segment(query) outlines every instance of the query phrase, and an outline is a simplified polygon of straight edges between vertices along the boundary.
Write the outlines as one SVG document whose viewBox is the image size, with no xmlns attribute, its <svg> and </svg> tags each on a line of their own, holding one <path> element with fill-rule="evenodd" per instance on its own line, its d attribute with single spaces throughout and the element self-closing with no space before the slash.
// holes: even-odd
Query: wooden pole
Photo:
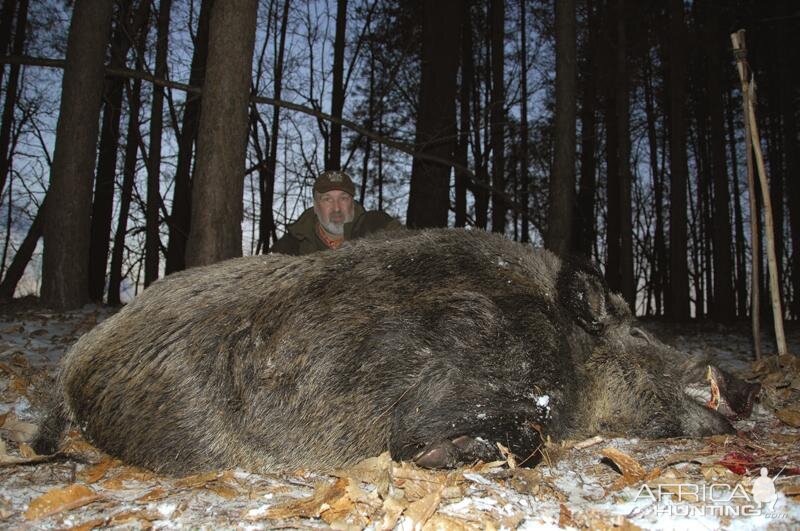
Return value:
<svg viewBox="0 0 800 531">
<path fill-rule="evenodd" d="M 772 209 L 767 177 L 756 119 L 754 106 L 755 96 L 755 84 L 750 82 L 749 70 L 747 65 L 744 35 L 744 29 L 730 35 L 742 85 L 746 130 L 750 137 L 750 145 L 748 145 L 748 179 L 752 182 L 752 161 L 750 151 L 754 151 L 759 177 L 759 181 L 764 205 L 765 235 L 767 246 L 770 291 L 777 348 L 779 356 L 787 354 L 787 349 L 783 326 L 783 318 L 778 281 L 777 264 L 775 249 Z M 754 183 L 750 189 L 751 200 L 749 204 L 753 205 Z M 751 218 L 757 217 L 757 213 L 751 210 Z M 753 246 L 753 256 L 757 247 Z M 758 282 L 754 282 L 753 292 Z"/>
<path fill-rule="evenodd" d="M 759 228 L 758 230 L 759 214 L 755 186 L 752 142 L 749 124 L 748 102 L 749 86 L 749 74 L 744 41 L 744 31 L 740 34 L 736 33 L 731 35 L 742 87 L 744 116 L 747 175 L 749 198 L 751 242 L 751 317 L 754 347 L 756 360 L 761 358 L 760 326 L 760 305 L 759 280 L 760 260 L 758 256 L 760 247 Z"/>
</svg>

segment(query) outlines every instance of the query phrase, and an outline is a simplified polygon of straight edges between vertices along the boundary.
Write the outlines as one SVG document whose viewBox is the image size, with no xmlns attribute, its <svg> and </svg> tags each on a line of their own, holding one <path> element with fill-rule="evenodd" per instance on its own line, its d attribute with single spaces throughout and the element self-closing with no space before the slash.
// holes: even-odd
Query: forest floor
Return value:
<svg viewBox="0 0 800 531">
<path fill-rule="evenodd" d="M 548 445 L 545 460 L 534 469 L 511 468 L 512 463 L 496 462 L 450 471 L 431 471 L 391 461 L 386 454 L 328 476 L 304 469 L 285 474 L 253 474 L 238 469 L 174 479 L 120 464 L 71 433 L 63 450 L 54 457 L 36 456 L 27 444 L 41 415 L 43 397 L 51 384 L 59 358 L 77 338 L 111 313 L 107 308 L 90 306 L 74 312 L 56 313 L 40 309 L 32 299 L 0 306 L 0 527 L 23 529 L 89 529 L 98 527 L 151 528 L 291 528 L 454 529 L 643 528 L 666 529 L 798 529 L 800 525 L 800 364 L 795 357 L 776 358 L 774 345 L 765 342 L 766 360 L 752 364 L 748 322 L 726 327 L 707 324 L 669 325 L 649 321 L 644 326 L 668 343 L 699 356 L 711 356 L 717 363 L 763 385 L 761 400 L 750 418 L 736 423 L 738 436 L 648 441 L 628 438 L 596 439 Z M 777 492 L 776 502 L 762 506 L 753 499 L 753 482 L 765 466 Z M 791 352 L 800 353 L 800 327 L 788 327 Z"/>
</svg>

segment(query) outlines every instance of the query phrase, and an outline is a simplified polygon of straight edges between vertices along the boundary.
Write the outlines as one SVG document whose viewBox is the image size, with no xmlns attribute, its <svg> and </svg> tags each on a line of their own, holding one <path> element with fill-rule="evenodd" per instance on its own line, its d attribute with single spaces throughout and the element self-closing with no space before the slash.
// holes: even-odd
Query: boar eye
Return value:
<svg viewBox="0 0 800 531">
<path fill-rule="evenodd" d="M 642 338 L 650 344 L 654 343 L 653 342 L 650 336 L 643 330 L 637 327 L 633 327 L 630 331 L 631 336 L 636 337 Z"/>
</svg>

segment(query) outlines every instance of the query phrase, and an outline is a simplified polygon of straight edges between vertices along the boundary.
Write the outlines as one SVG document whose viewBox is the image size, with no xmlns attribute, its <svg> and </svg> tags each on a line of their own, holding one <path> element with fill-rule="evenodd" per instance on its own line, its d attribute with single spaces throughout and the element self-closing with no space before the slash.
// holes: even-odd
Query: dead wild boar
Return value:
<svg viewBox="0 0 800 531">
<path fill-rule="evenodd" d="M 543 435 L 557 439 L 612 434 L 651 438 L 709 435 L 733 431 L 727 419 L 690 399 L 682 391 L 688 375 L 703 371 L 685 356 L 639 330 L 623 300 L 608 290 L 596 270 L 482 231 L 432 230 L 399 232 L 355 242 L 339 250 L 298 257 L 275 255 L 246 257 L 176 273 L 152 285 L 127 306 L 80 339 L 63 359 L 59 380 L 62 405 L 47 418 L 36 446 L 40 452 L 52 450 L 67 421 L 76 424 L 93 444 L 128 463 L 171 474 L 237 467 L 258 471 L 304 468 L 324 470 L 348 465 L 388 449 L 395 460 L 413 460 L 422 466 L 449 467 L 479 459 L 497 459 L 499 442 L 527 464 L 536 463 Z"/>
</svg>

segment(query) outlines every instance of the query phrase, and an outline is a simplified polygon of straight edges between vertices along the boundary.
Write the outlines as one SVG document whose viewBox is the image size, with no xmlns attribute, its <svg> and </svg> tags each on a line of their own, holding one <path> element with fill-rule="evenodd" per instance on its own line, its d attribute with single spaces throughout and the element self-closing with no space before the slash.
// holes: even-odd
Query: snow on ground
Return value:
<svg viewBox="0 0 800 531">
<path fill-rule="evenodd" d="M 77 338 L 111 313 L 108 309 L 91 306 L 64 314 L 45 311 L 29 300 L 0 307 L 0 527 L 37 529 L 113 527 L 170 529 L 187 527 L 260 529 L 282 527 L 357 529 L 515 529 L 599 528 L 648 529 L 797 529 L 800 524 L 800 430 L 797 425 L 800 365 L 774 358 L 752 366 L 748 323 L 726 328 L 702 323 L 682 326 L 648 323 L 644 326 L 668 343 L 762 382 L 765 390 L 752 418 L 736 424 L 741 436 L 649 441 L 620 438 L 549 445 L 544 462 L 534 469 L 509 469 L 505 462 L 482 464 L 453 471 L 431 471 L 393 462 L 384 454 L 330 476 L 302 470 L 286 474 L 253 474 L 240 470 L 216 472 L 183 478 L 171 478 L 128 467 L 95 450 L 73 432 L 59 457 L 41 460 L 26 445 L 40 417 L 45 393 L 51 387 L 57 361 Z M 773 504 L 762 507 L 753 500 L 753 483 L 761 466 L 767 468 L 778 492 Z M 789 328 L 790 351 L 800 352 L 800 329 Z M 766 342 L 764 353 L 775 352 L 775 346 Z"/>
</svg>

